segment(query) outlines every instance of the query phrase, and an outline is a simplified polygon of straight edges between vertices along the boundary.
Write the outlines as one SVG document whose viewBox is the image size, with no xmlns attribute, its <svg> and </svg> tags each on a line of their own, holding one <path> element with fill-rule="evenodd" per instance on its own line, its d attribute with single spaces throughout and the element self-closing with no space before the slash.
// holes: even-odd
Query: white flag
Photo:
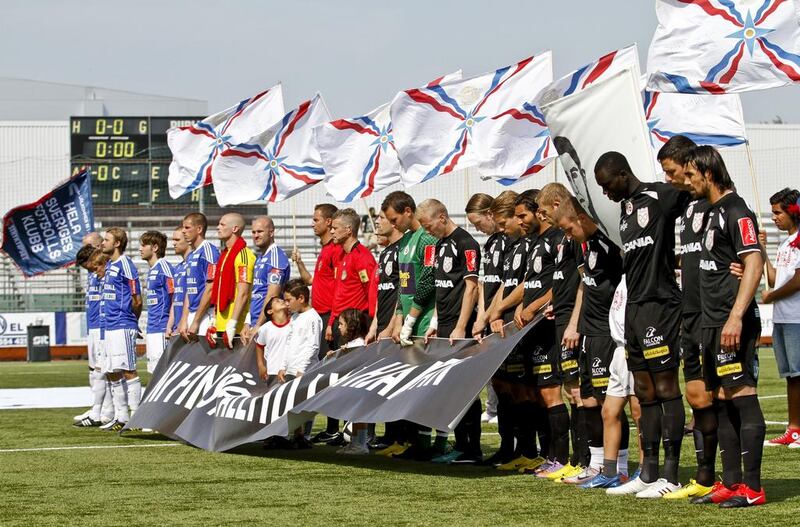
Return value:
<svg viewBox="0 0 800 527">
<path fill-rule="evenodd" d="M 390 109 L 395 143 L 404 172 L 402 178 L 404 185 L 410 186 L 456 170 L 480 165 L 480 171 L 487 176 L 494 176 L 493 152 L 486 139 L 492 134 L 479 131 L 482 126 L 493 127 L 492 118 L 523 107 L 535 93 L 539 86 L 536 76 L 542 74 L 542 62 L 551 62 L 550 51 L 539 56 L 528 58 L 516 64 L 485 74 L 458 81 L 444 82 L 436 86 L 409 90 L 399 93 L 393 101 Z"/>
<path fill-rule="evenodd" d="M 315 139 L 323 162 L 325 173 L 325 185 L 328 193 L 340 202 L 349 202 L 359 198 L 364 198 L 401 180 L 401 170 L 393 137 L 393 128 L 389 113 L 390 103 L 386 103 L 363 116 L 352 118 L 335 120 L 314 129 Z M 434 80 L 426 86 L 430 88 L 441 83 L 461 78 L 461 70 Z"/>
<path fill-rule="evenodd" d="M 211 184 L 213 162 L 223 150 L 235 144 L 243 142 L 267 129 L 279 120 L 285 113 L 284 109 L 281 84 L 240 102 L 236 105 L 206 118 L 190 126 L 171 128 L 167 133 L 168 145 L 172 153 L 172 161 L 169 168 L 168 184 L 171 198 L 175 199 L 198 188 Z"/>
<path fill-rule="evenodd" d="M 266 131 L 224 151 L 214 162 L 213 173 L 214 190 L 220 206 L 258 201 L 281 201 L 310 187 L 325 178 L 319 153 L 313 140 L 313 128 L 332 119 L 321 95 L 317 94 L 314 99 L 304 102 L 288 113 L 277 123 Z"/>
<path fill-rule="evenodd" d="M 617 244 L 621 246 L 619 230 L 620 205 L 607 198 L 595 180 L 594 167 L 600 156 L 609 151 L 617 151 L 626 157 L 635 175 L 642 181 L 654 181 L 656 177 L 648 131 L 644 118 L 638 72 L 628 69 L 566 97 L 561 98 L 542 106 L 553 142 L 573 191 L 585 209 L 597 222 L 600 228 Z"/>
<path fill-rule="evenodd" d="M 656 91 L 707 94 L 733 93 L 777 87 L 800 82 L 800 0 L 657 0 L 656 7 L 658 25 L 650 46 L 647 69 L 652 74 L 648 87 Z"/>
</svg>

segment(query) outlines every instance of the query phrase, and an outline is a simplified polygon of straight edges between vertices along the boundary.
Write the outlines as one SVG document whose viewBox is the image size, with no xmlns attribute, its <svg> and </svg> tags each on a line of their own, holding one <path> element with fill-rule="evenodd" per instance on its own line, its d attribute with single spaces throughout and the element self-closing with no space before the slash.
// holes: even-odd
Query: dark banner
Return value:
<svg viewBox="0 0 800 527">
<path fill-rule="evenodd" d="M 318 413 L 353 422 L 384 422 L 404 419 L 436 429 L 451 430 L 520 339 L 538 322 L 538 318 L 519 332 L 508 326 L 505 339 L 493 334 L 479 343 L 473 340 L 459 340 L 452 347 L 447 339 L 432 339 L 426 346 L 421 338 L 412 346 L 401 347 L 390 340 L 383 340 L 329 359 L 316 365 L 301 377 L 286 383 L 268 386 L 258 379 L 254 345 L 234 350 L 210 350 L 204 341 L 187 344 L 179 339 L 172 340 L 149 384 L 143 401 L 126 428 L 149 428 L 207 450 L 223 451 L 275 435 L 286 435 Z"/>
<path fill-rule="evenodd" d="M 91 195 L 91 183 L 88 171 L 82 171 L 35 202 L 17 207 L 8 212 L 4 218 L 3 241 L 2 250 L 12 258 L 25 276 L 31 276 L 69 265 L 73 262 L 81 246 L 82 238 L 94 229 L 94 220 Z"/>
</svg>

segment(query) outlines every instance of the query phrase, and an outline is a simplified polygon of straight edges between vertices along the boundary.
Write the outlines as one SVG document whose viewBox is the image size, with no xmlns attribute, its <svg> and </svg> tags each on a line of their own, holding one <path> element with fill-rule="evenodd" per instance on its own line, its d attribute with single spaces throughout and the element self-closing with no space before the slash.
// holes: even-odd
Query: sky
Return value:
<svg viewBox="0 0 800 527">
<path fill-rule="evenodd" d="M 380 2 L 360 0 L 126 0 L 3 0 L 0 20 L 0 76 L 94 86 L 206 100 L 213 114 L 281 81 L 287 110 L 320 91 L 335 118 L 361 115 L 390 100 L 398 90 L 412 88 L 460 68 L 466 76 L 491 71 L 547 49 L 553 50 L 556 79 L 612 50 L 637 42 L 643 69 L 648 46 L 656 25 L 654 0 L 461 1 L 443 0 Z M 770 122 L 778 116 L 786 123 L 800 123 L 800 85 L 741 95 L 747 123 Z"/>
</svg>

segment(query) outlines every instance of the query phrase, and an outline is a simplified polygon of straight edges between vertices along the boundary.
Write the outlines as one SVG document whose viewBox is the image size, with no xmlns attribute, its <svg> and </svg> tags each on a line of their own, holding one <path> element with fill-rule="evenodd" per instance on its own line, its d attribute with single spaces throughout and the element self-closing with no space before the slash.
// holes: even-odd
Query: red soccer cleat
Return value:
<svg viewBox="0 0 800 527">
<path fill-rule="evenodd" d="M 720 508 L 737 508 L 754 506 L 758 505 L 762 505 L 766 503 L 766 498 L 763 486 L 759 491 L 755 491 L 746 485 L 744 484 L 739 484 L 736 493 L 729 499 L 719 504 Z"/>
<path fill-rule="evenodd" d="M 692 504 L 719 504 L 726 501 L 735 495 L 740 484 L 735 484 L 732 489 L 727 487 L 721 482 L 717 480 L 712 487 L 712 491 L 705 495 L 693 498 L 691 501 Z"/>
</svg>

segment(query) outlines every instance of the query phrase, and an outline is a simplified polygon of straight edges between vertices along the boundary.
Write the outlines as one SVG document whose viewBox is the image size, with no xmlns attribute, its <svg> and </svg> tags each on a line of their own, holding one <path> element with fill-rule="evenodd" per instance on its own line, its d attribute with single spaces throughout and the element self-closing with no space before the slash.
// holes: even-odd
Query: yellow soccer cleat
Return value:
<svg viewBox="0 0 800 527">
<path fill-rule="evenodd" d="M 689 484 L 675 491 L 663 495 L 663 499 L 685 499 L 704 496 L 712 492 L 712 487 L 708 486 L 704 486 L 698 483 L 694 479 L 690 479 Z"/>
<path fill-rule="evenodd" d="M 403 452 L 408 448 L 406 445 L 395 442 L 391 445 L 374 453 L 382 456 L 390 457 L 401 454 Z"/>
<path fill-rule="evenodd" d="M 553 481 L 560 479 L 567 473 L 569 473 L 575 468 L 570 464 L 568 463 L 558 470 L 551 473 L 546 476 L 547 479 Z"/>
<path fill-rule="evenodd" d="M 585 469 L 579 465 L 573 466 L 567 465 L 571 468 L 559 477 L 552 480 L 558 483 L 563 483 L 565 478 L 571 478 L 577 476 Z"/>
<path fill-rule="evenodd" d="M 530 459 L 524 456 L 520 456 L 512 460 L 507 463 L 496 466 L 497 470 L 508 471 L 520 471 L 526 469 L 524 468 L 539 466 L 540 463 L 537 464 L 537 460 L 542 459 L 540 458 Z"/>
</svg>

